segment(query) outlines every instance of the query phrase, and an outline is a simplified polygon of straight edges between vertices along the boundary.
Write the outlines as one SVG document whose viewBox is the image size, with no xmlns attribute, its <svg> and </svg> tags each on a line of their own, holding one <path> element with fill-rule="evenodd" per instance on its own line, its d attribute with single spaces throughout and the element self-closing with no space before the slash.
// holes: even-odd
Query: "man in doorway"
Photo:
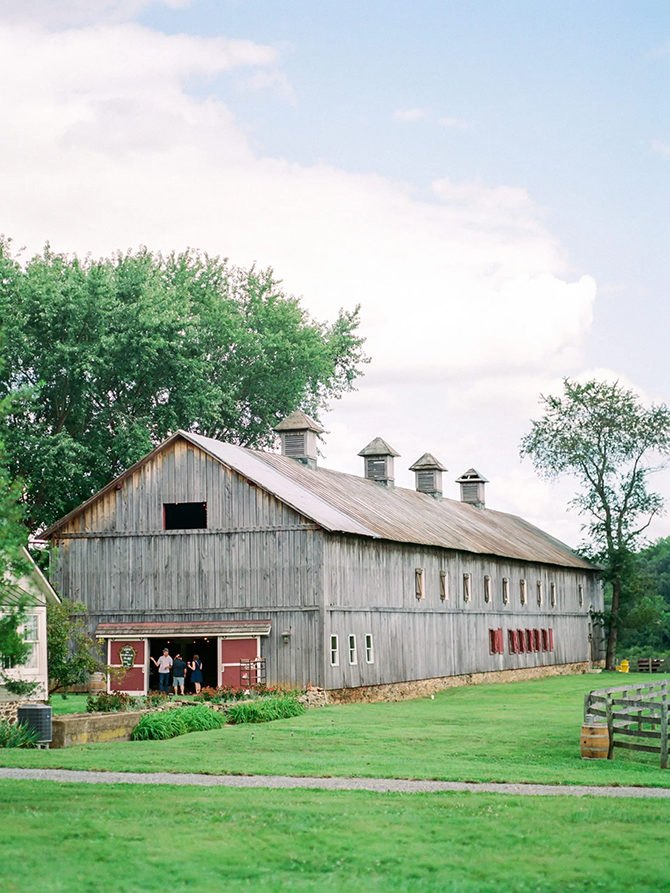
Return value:
<svg viewBox="0 0 670 893">
<path fill-rule="evenodd" d="M 169 649 L 165 648 L 164 647 L 162 656 L 157 660 L 151 656 L 151 659 L 158 669 L 159 675 L 159 691 L 169 694 L 169 681 L 170 669 L 173 665 L 173 660 L 169 654 Z"/>
<path fill-rule="evenodd" d="M 180 653 L 177 653 L 173 662 L 173 684 L 175 696 L 179 694 L 179 689 L 181 689 L 181 695 L 184 695 L 185 672 L 187 667 L 187 662 L 182 659 Z"/>
</svg>

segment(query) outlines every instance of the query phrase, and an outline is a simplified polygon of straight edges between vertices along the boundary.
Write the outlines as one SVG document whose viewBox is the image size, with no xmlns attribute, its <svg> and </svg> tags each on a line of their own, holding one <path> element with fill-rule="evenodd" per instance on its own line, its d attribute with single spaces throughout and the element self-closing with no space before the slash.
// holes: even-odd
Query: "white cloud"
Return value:
<svg viewBox="0 0 670 893">
<path fill-rule="evenodd" d="M 278 48 L 251 42 L 160 34 L 128 21 L 50 32 L 25 24 L 0 26 L 0 78 L 5 85 L 0 131 L 0 228 L 34 252 L 48 239 L 54 249 L 99 255 L 144 244 L 159 250 L 194 246 L 230 257 L 235 263 L 272 265 L 290 292 L 305 295 L 305 303 L 318 318 L 333 318 L 340 306 L 362 305 L 362 325 L 373 360 L 359 393 L 344 398 L 325 421 L 331 431 L 325 450 L 332 466 L 359 471 L 355 453 L 375 435 L 382 435 L 400 450 L 398 483 L 413 485 L 406 468 L 427 448 L 458 474 L 473 464 L 491 479 L 490 505 L 524 513 L 570 539 L 552 520 L 547 487 L 518 465 L 518 442 L 536 406 L 536 396 L 564 374 L 579 371 L 581 345 L 589 331 L 596 288 L 590 276 L 570 277 L 561 247 L 544 226 L 542 212 L 523 189 L 439 179 L 425 194 L 380 176 L 351 174 L 325 164 L 306 166 L 257 154 L 226 105 L 215 97 L 195 98 L 184 84 L 231 71 L 231 90 L 239 77 L 271 84 L 282 63 Z M 563 525 L 563 509 L 554 504 L 554 513 Z M 565 523 L 565 530 L 577 530 L 575 520 Z"/>
<path fill-rule="evenodd" d="M 426 108 L 420 108 L 401 109 L 395 110 L 393 114 L 393 118 L 395 121 L 409 123 L 428 118 L 430 115 L 430 110 Z"/>
<path fill-rule="evenodd" d="M 173 9 L 188 7 L 194 0 L 0 0 L 0 21 L 12 24 L 20 22 L 29 22 L 48 27 L 81 25 L 99 21 L 115 22 L 131 20 L 143 9 L 152 5 L 165 5 Z"/>
</svg>

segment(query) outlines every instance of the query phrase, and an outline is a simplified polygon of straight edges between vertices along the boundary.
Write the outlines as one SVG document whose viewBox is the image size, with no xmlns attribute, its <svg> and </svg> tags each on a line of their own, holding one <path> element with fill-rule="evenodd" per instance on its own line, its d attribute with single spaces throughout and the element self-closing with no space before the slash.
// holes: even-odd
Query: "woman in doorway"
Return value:
<svg viewBox="0 0 670 893">
<path fill-rule="evenodd" d="M 199 654 L 195 654 L 191 663 L 188 664 L 188 667 L 191 671 L 190 681 L 194 684 L 196 695 L 200 692 L 203 680 L 202 671 L 202 663 L 199 658 Z"/>
</svg>

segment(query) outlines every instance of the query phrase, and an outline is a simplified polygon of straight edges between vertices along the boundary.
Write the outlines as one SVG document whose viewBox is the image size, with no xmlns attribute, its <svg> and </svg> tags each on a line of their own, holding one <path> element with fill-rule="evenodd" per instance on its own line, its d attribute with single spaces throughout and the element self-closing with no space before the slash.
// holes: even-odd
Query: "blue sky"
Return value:
<svg viewBox="0 0 670 893">
<path fill-rule="evenodd" d="M 270 265 L 317 319 L 332 319 L 339 307 L 361 304 L 362 324 L 372 361 L 357 393 L 343 398 L 324 419 L 326 464 L 360 474 L 358 449 L 380 435 L 403 455 L 396 463 L 398 484 L 413 486 L 409 466 L 427 449 L 449 467 L 447 496 L 458 496 L 453 479 L 473 465 L 490 479 L 489 505 L 523 515 L 573 544 L 579 540 L 579 519 L 565 511 L 571 484 L 550 487 L 519 461 L 518 445 L 542 393 L 557 391 L 563 376 L 620 378 L 646 401 L 670 401 L 667 340 L 670 327 L 668 225 L 670 154 L 670 6 L 665 2 L 521 2 L 233 0 L 0 0 L 0 77 L 5 85 L 0 129 L 0 228 L 30 255 L 49 239 L 55 250 L 100 255 L 144 244 L 159 251 L 191 246 L 227 256 L 240 265 Z M 670 535 L 668 515 L 653 526 L 652 535 Z M 670 473 L 664 472 L 656 486 L 670 498 Z"/>
<path fill-rule="evenodd" d="M 229 78 L 200 88 L 220 91 L 260 151 L 310 165 L 321 160 L 352 172 L 375 173 L 410 182 L 419 190 L 441 176 L 523 187 L 545 211 L 544 221 L 565 247 L 574 273 L 589 272 L 599 281 L 599 299 L 587 354 L 593 364 L 616 366 L 655 394 L 667 362 L 667 334 L 670 328 L 668 224 L 670 201 L 670 5 L 665 2 L 614 2 L 607 0 L 497 2 L 433 0 L 322 3 L 275 0 L 205 0 L 181 10 L 152 6 L 141 20 L 168 33 L 218 34 L 280 45 L 284 70 L 294 90 L 293 102 L 232 89 Z M 426 110 L 426 116 L 409 123 L 393 120 L 398 109 Z M 441 119 L 461 120 L 467 127 L 439 125 Z"/>
</svg>

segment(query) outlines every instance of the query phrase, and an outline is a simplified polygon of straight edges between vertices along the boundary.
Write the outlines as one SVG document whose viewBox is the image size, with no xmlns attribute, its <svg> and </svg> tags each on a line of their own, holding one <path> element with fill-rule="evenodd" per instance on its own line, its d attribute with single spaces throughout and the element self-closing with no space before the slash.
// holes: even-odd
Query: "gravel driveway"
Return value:
<svg viewBox="0 0 670 893">
<path fill-rule="evenodd" d="M 0 768 L 0 779 L 46 780 L 69 783 L 218 786 L 240 788 L 308 789 L 329 790 L 360 790 L 376 792 L 424 793 L 441 792 L 479 792 L 513 795 L 552 795 L 651 798 L 670 798 L 670 789 L 665 788 L 528 784 L 474 783 L 422 780 L 409 780 L 353 777 L 302 777 L 270 775 L 221 775 L 161 773 L 102 772 L 50 769 Z"/>
</svg>

